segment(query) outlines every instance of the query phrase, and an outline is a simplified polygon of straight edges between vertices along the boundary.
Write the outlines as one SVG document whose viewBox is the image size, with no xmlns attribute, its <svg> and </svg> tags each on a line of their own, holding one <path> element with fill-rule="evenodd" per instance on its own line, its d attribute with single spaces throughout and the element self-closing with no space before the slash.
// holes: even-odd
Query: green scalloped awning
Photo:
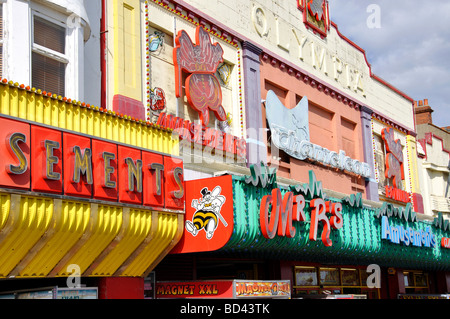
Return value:
<svg viewBox="0 0 450 319">
<path fill-rule="evenodd" d="M 417 268 L 435 270 L 450 270 L 450 249 L 443 248 L 440 243 L 442 237 L 449 237 L 448 233 L 432 224 L 421 221 L 412 221 L 393 217 L 389 219 L 390 226 L 396 226 L 409 227 L 417 231 L 424 230 L 429 226 L 436 237 L 436 247 L 416 247 L 411 245 L 395 244 L 381 238 L 381 219 L 377 217 L 379 212 L 376 208 L 365 206 L 360 203 L 352 206 L 349 200 L 325 199 L 335 202 L 342 202 L 343 228 L 331 230 L 330 238 L 333 243 L 331 247 L 326 247 L 321 240 L 309 241 L 309 233 L 311 216 L 309 205 L 309 197 L 305 195 L 306 203 L 305 210 L 306 222 L 293 222 L 296 232 L 295 238 L 280 237 L 276 236 L 272 239 L 265 238 L 261 232 L 260 221 L 260 206 L 262 197 L 270 194 L 273 188 L 280 187 L 282 195 L 291 190 L 295 195 L 301 194 L 298 187 L 283 188 L 275 183 L 264 188 L 251 182 L 244 177 L 233 176 L 234 222 L 234 231 L 228 243 L 221 249 L 220 253 L 234 254 L 271 259 L 294 260 L 325 263 L 362 265 L 375 264 L 386 267 Z M 319 235 L 322 230 L 319 225 Z"/>
</svg>

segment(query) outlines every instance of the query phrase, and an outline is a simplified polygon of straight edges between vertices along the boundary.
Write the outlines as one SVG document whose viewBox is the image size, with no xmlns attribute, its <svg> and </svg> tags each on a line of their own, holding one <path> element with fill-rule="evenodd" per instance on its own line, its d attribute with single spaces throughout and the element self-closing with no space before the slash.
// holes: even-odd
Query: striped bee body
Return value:
<svg viewBox="0 0 450 319">
<path fill-rule="evenodd" d="M 206 227 L 211 219 L 215 220 L 214 221 L 214 225 L 218 226 L 217 225 L 218 223 L 217 219 L 217 215 L 214 212 L 206 210 L 198 210 L 194 215 L 192 221 L 197 230 L 200 230 Z"/>
</svg>

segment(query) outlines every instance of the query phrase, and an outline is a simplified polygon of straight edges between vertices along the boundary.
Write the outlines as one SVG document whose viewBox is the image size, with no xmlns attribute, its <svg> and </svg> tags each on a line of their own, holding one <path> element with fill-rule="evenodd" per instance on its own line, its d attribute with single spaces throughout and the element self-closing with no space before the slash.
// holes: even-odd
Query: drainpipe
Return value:
<svg viewBox="0 0 450 319">
<path fill-rule="evenodd" d="M 100 51 L 101 83 L 101 92 L 100 103 L 102 108 L 107 109 L 107 98 L 106 92 L 107 88 L 106 79 L 106 40 L 107 25 L 106 18 L 106 0 L 102 0 L 102 9 L 100 31 Z"/>
</svg>

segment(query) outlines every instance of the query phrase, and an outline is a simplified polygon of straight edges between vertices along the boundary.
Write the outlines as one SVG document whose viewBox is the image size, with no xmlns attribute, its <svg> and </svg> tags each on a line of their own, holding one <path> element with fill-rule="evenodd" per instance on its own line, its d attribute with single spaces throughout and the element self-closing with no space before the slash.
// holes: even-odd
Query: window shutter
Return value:
<svg viewBox="0 0 450 319">
<path fill-rule="evenodd" d="M 34 43 L 39 45 L 48 49 L 48 55 L 44 52 L 32 52 L 32 86 L 38 89 L 62 96 L 65 96 L 65 72 L 66 64 L 50 57 L 52 51 L 65 54 L 65 42 L 66 32 L 65 28 L 34 15 Z"/>
<path fill-rule="evenodd" d="M 64 27 L 55 24 L 45 20 L 39 17 L 35 16 L 34 19 L 34 43 L 41 45 L 47 48 L 63 54 L 65 53 L 65 39 L 66 31 Z"/>
<path fill-rule="evenodd" d="M 37 53 L 32 53 L 32 83 L 33 87 L 53 93 L 58 95 L 65 96 L 65 64 L 44 56 Z"/>
</svg>

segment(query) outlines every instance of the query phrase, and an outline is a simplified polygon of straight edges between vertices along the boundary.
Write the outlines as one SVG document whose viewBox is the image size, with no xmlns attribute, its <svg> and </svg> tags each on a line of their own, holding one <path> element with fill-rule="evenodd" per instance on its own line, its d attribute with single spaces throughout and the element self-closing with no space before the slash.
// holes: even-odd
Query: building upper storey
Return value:
<svg viewBox="0 0 450 319">
<path fill-rule="evenodd" d="M 331 91 L 336 91 L 351 103 L 366 106 L 389 121 L 401 126 L 406 131 L 414 131 L 413 100 L 402 92 L 374 74 L 364 50 L 340 33 L 336 24 L 332 22 L 332 12 L 329 12 L 327 1 L 290 0 L 286 1 L 260 0 L 256 1 L 218 0 L 190 0 L 186 1 L 174 0 L 172 2 L 192 9 L 197 8 L 217 21 L 217 28 L 223 27 L 223 33 L 233 30 L 244 39 L 252 42 L 263 50 L 262 57 L 268 59 L 273 59 L 289 72 L 300 70 L 307 73 Z"/>
</svg>

